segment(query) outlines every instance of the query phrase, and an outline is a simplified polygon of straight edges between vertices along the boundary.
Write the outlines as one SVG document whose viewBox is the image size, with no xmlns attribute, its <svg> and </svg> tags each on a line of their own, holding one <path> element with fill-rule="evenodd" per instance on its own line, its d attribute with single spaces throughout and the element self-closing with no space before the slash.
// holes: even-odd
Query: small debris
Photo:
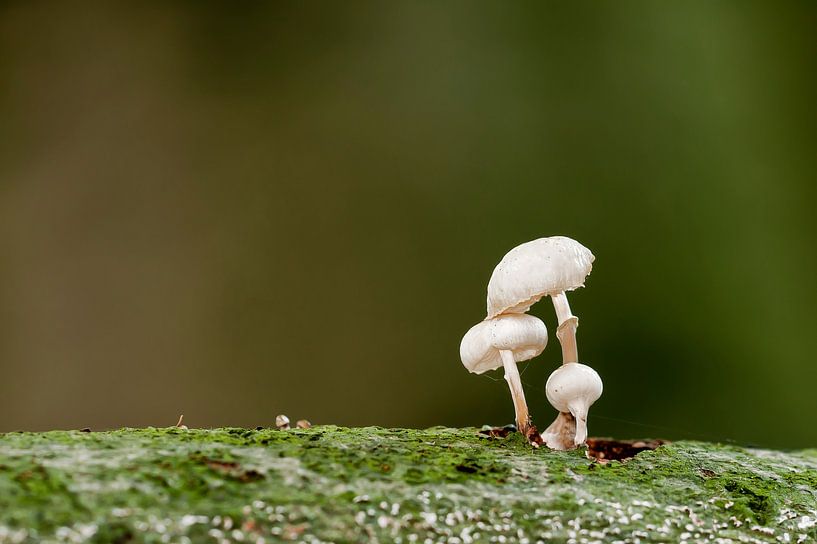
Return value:
<svg viewBox="0 0 817 544">
<path fill-rule="evenodd" d="M 544 439 L 542 437 L 535 426 L 531 424 L 528 428 L 525 435 L 529 442 L 534 448 L 538 448 L 545 443 Z"/>
<path fill-rule="evenodd" d="M 183 420 L 184 416 L 182 413 L 179 418 L 177 424 L 174 426 L 183 430 L 188 430 L 187 426 L 183 424 Z"/>
<path fill-rule="evenodd" d="M 312 425 L 308 420 L 302 419 L 297 421 L 296 426 L 297 428 L 302 429 L 308 429 L 312 427 Z"/>
<path fill-rule="evenodd" d="M 279 430 L 290 430 L 290 422 L 289 418 L 285 415 L 282 414 L 277 416 L 275 420 L 276 426 Z"/>
<path fill-rule="evenodd" d="M 81 431 L 79 432 L 88 433 L 92 432 L 91 428 L 85 427 L 87 428 L 83 428 L 79 430 Z"/>
<path fill-rule="evenodd" d="M 478 432 L 481 435 L 493 438 L 505 438 L 514 432 L 517 432 L 517 427 L 514 425 L 507 425 L 503 427 L 493 427 L 485 424 Z M 535 426 L 531 424 L 528 427 L 526 431 L 525 436 L 533 447 L 537 448 L 544 442 L 537 430 Z"/>
<path fill-rule="evenodd" d="M 499 427 L 483 426 L 479 432 L 479 434 L 493 438 L 506 438 L 511 432 L 515 432 L 515 427 L 509 429 L 509 426 L 503 427 Z"/>
<path fill-rule="evenodd" d="M 287 525 L 283 528 L 282 539 L 287 540 L 295 540 L 299 538 L 306 528 L 306 524 L 300 524 L 298 525 Z"/>
<path fill-rule="evenodd" d="M 588 458 L 594 460 L 604 463 L 614 460 L 622 461 L 627 460 L 644 451 L 653 450 L 670 442 L 663 440 L 636 440 L 620 441 L 596 438 L 590 438 L 586 440 L 587 450 L 586 454 Z"/>
</svg>

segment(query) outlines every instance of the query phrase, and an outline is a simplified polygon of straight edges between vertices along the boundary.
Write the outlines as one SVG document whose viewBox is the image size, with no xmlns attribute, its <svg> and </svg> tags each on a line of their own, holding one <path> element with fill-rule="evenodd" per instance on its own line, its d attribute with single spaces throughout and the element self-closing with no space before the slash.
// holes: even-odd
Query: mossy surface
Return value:
<svg viewBox="0 0 817 544">
<path fill-rule="evenodd" d="M 51 541 L 139 542 L 272 541 L 489 542 L 817 542 L 817 451 L 783 453 L 696 442 L 679 442 L 642 453 L 629 461 L 600 464 L 589 461 L 582 451 L 564 452 L 531 449 L 516 433 L 504 439 L 482 437 L 475 429 L 436 428 L 421 430 L 323 427 L 304 430 L 246 429 L 185 430 L 177 429 L 126 429 L 109 432 L 8 433 L 0 436 L 0 542 Z"/>
</svg>

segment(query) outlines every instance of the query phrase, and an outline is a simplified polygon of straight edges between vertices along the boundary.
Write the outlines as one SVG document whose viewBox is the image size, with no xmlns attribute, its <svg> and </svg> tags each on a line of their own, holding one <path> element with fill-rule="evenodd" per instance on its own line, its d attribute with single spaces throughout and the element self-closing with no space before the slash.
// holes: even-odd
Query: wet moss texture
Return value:
<svg viewBox="0 0 817 544">
<path fill-rule="evenodd" d="M 8 433 L 0 436 L 0 542 L 234 542 L 552 542 L 817 542 L 817 451 L 779 452 L 697 442 L 675 442 L 626 460 L 601 464 L 589 461 L 582 451 L 560 452 L 531 448 L 516 433 L 501 439 L 482 436 L 474 429 L 436 428 L 421 430 L 321 426 L 308 429 L 126 429 L 108 432 Z"/>
</svg>

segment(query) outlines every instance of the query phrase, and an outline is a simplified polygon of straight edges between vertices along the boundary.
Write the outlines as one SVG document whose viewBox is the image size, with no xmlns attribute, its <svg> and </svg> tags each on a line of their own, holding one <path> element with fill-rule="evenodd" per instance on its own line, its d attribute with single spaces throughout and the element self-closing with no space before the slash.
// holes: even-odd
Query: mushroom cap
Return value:
<svg viewBox="0 0 817 544">
<path fill-rule="evenodd" d="M 545 348 L 548 338 L 546 326 L 539 318 L 526 314 L 510 314 L 483 321 L 472 327 L 463 337 L 460 347 L 460 356 L 465 367 L 472 373 L 480 374 L 503 366 L 500 350 L 510 350 L 516 363 L 537 357 Z"/>
<path fill-rule="evenodd" d="M 586 411 L 601 395 L 603 390 L 603 383 L 597 372 L 589 366 L 579 363 L 567 363 L 558 368 L 549 376 L 545 387 L 547 399 L 553 407 L 562 412 L 574 413 L 571 404 L 580 403 Z"/>
<path fill-rule="evenodd" d="M 544 296 L 570 291 L 583 286 L 586 276 L 590 274 L 595 256 L 588 249 L 578 242 L 562 235 L 534 240 L 517 246 L 507 253 L 495 268 L 488 284 L 487 309 L 487 317 L 491 318 L 503 313 L 523 313 Z"/>
</svg>

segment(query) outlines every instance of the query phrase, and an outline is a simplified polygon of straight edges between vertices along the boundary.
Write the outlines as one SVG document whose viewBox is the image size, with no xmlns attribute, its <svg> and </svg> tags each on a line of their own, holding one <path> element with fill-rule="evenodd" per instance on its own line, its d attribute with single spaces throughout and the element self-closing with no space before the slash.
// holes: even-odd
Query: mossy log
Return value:
<svg viewBox="0 0 817 544">
<path fill-rule="evenodd" d="M 674 442 L 625 460 L 602 463 L 588 459 L 584 450 L 561 452 L 533 448 L 515 432 L 504 438 L 484 436 L 475 429 L 436 428 L 421 430 L 321 426 L 308 429 L 126 429 L 109 432 L 8 433 L 0 436 L 0 542 L 54 541 L 139 542 L 277 542 L 590 542 L 817 542 L 817 451 L 780 452 L 698 442 Z"/>
</svg>

